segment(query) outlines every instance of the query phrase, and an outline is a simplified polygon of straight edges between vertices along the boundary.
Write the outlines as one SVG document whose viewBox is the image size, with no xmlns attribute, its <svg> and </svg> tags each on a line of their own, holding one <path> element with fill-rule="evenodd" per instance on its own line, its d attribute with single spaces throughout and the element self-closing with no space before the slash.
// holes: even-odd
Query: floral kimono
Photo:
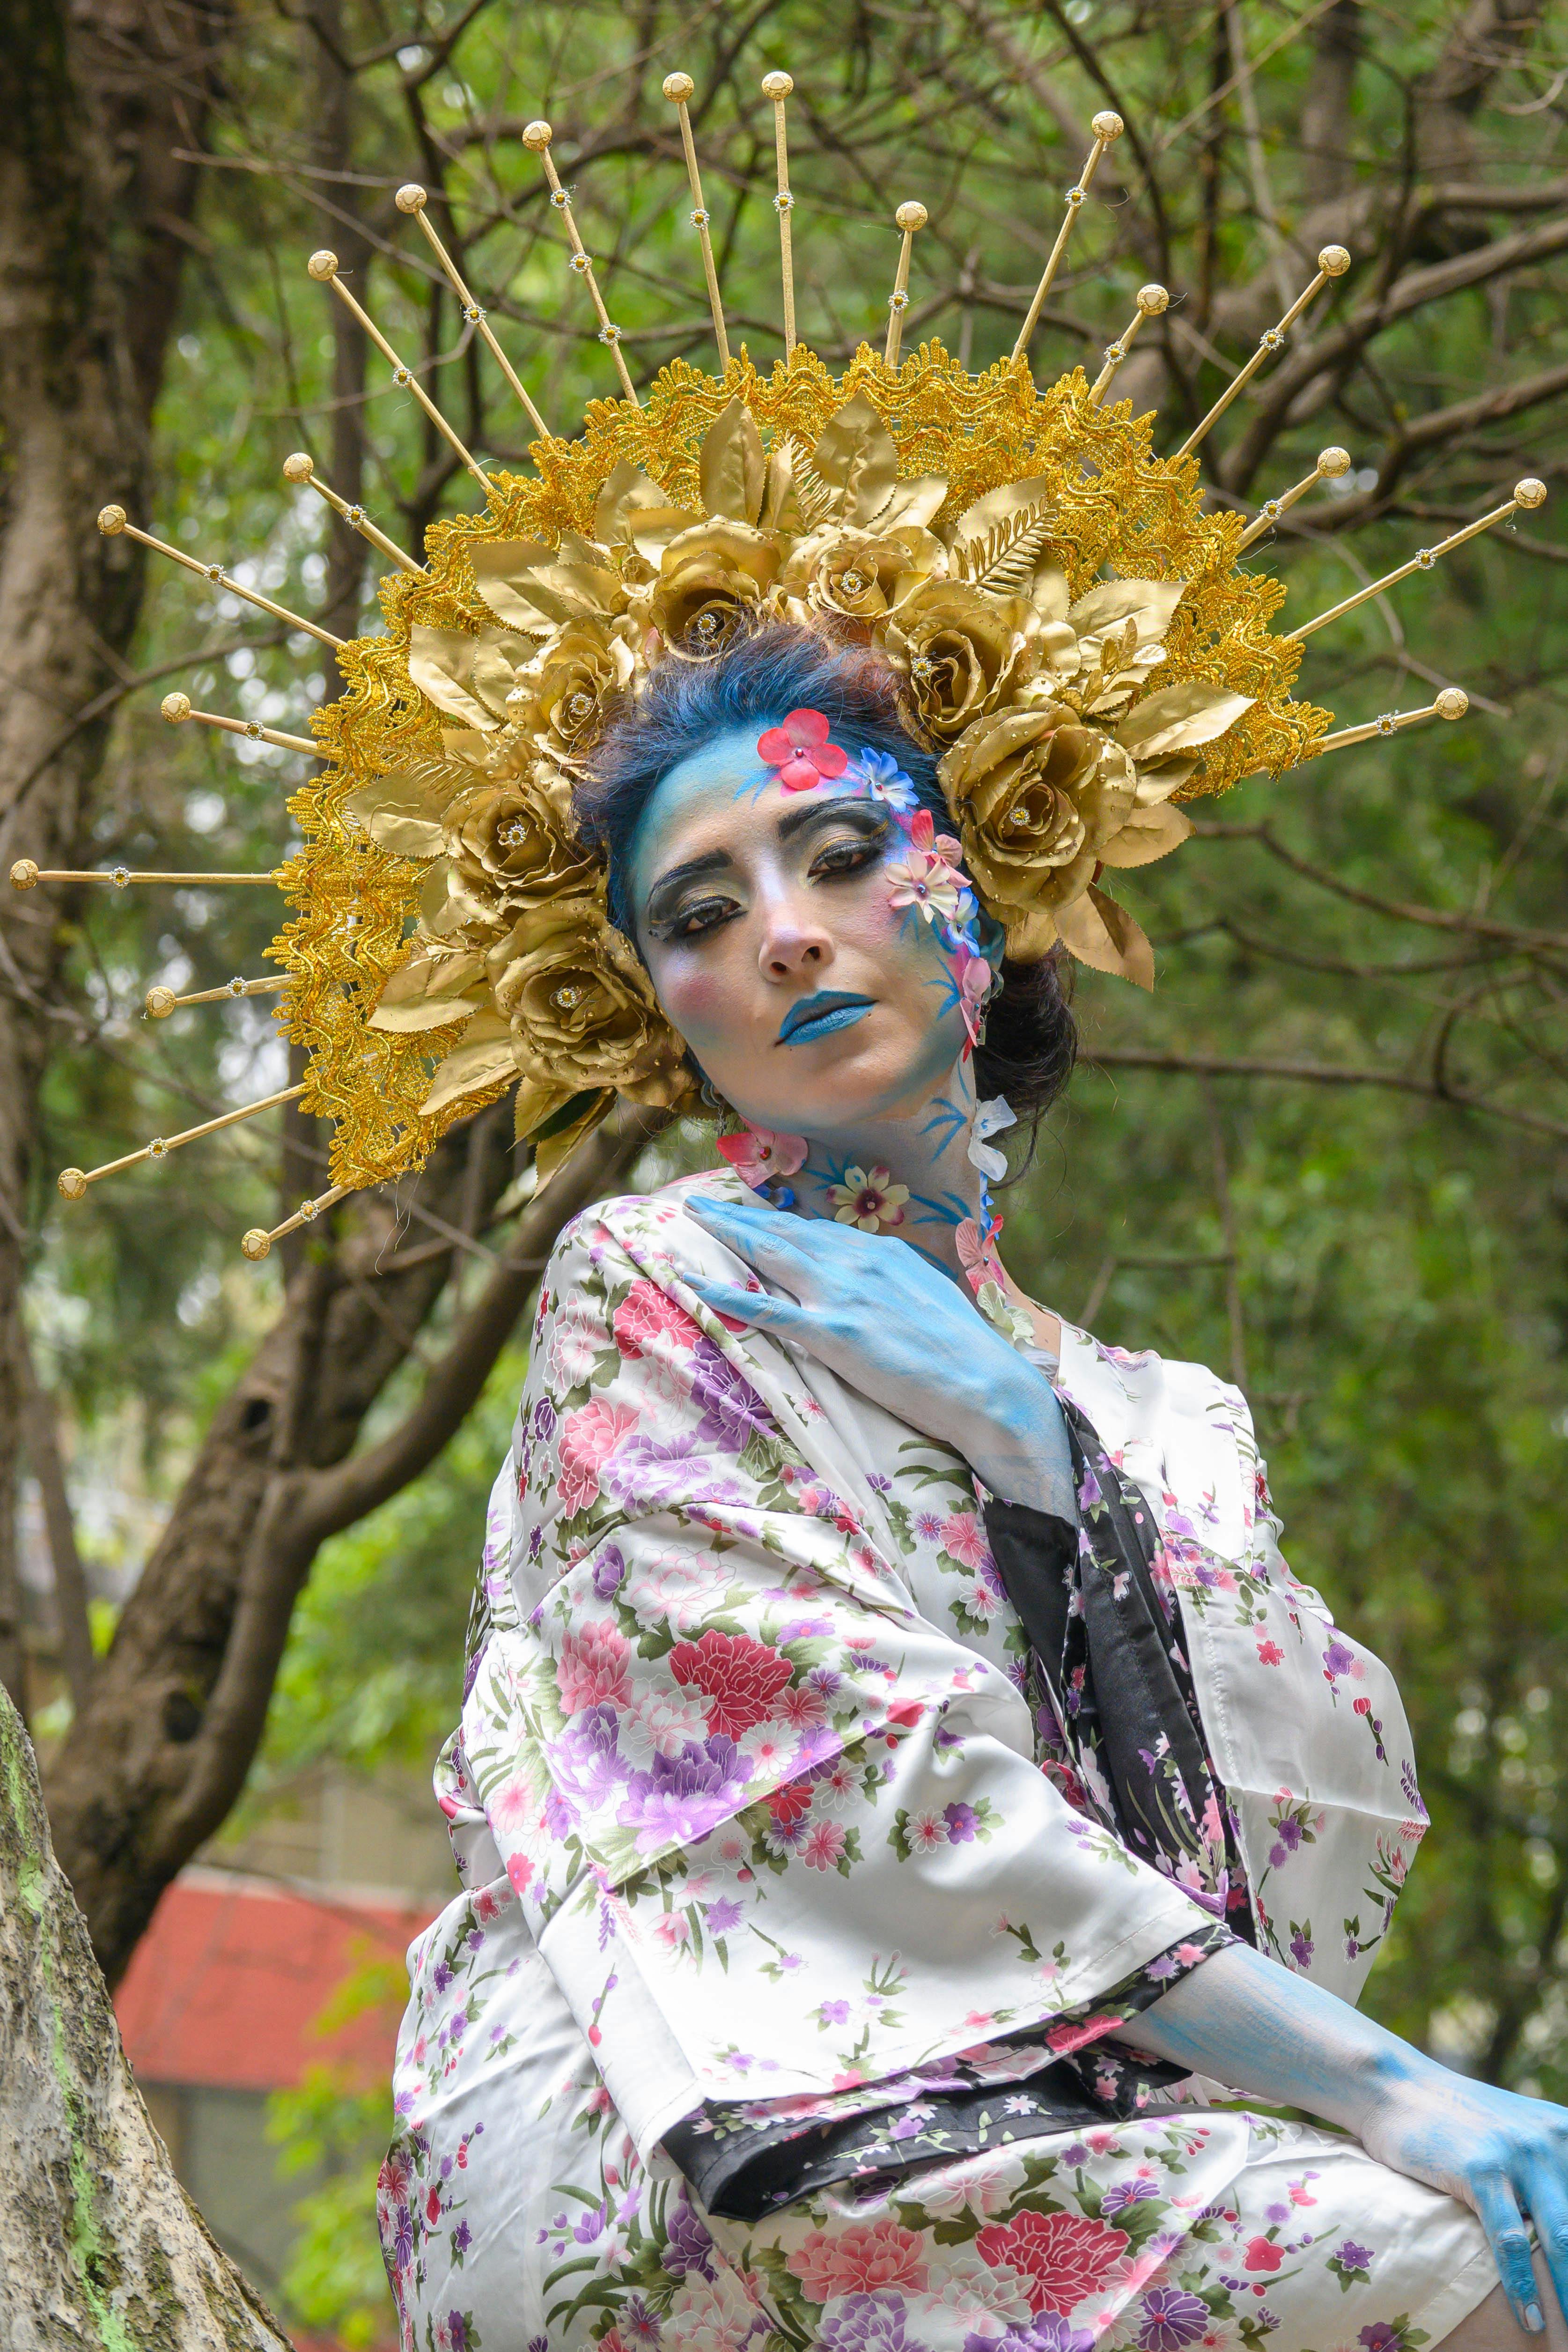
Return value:
<svg viewBox="0 0 1568 2352">
<path fill-rule="evenodd" d="M 512 1450 L 493 1493 L 461 1720 L 436 1772 L 464 1889 L 414 1945 L 379 2217 L 405 2347 L 482 2352 L 1087 2352 L 1276 2342 L 1281 2352 L 1396 2352 L 1440 2340 L 1497 2283 L 1480 2228 L 1465 2208 L 1378 2165 L 1345 2137 L 1263 2115 L 1116 2044 L 1116 2028 L 1233 1936 L 1354 2000 L 1424 1827 L 1406 1723 L 1392 1677 L 1285 1568 L 1243 1398 L 1204 1369 L 1108 1349 L 1065 1325 L 1055 1381 L 1074 1444 L 1082 1527 L 1052 1570 L 1030 1567 L 1034 1530 L 978 1487 L 964 1462 L 762 1330 L 715 1317 L 688 1286 L 694 1272 L 760 1286 L 682 1206 L 691 1190 L 743 1197 L 727 1171 L 587 1211 L 561 1236 L 546 1274 Z"/>
</svg>

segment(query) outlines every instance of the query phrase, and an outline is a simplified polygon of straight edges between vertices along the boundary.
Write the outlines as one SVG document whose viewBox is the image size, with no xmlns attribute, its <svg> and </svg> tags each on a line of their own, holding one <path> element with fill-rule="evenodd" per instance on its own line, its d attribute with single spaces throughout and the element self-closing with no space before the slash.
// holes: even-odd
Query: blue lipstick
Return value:
<svg viewBox="0 0 1568 2352">
<path fill-rule="evenodd" d="M 785 1015 L 776 1043 L 789 1045 L 810 1043 L 853 1024 L 873 1009 L 873 1000 L 862 995 L 823 990 L 796 1002 Z"/>
</svg>

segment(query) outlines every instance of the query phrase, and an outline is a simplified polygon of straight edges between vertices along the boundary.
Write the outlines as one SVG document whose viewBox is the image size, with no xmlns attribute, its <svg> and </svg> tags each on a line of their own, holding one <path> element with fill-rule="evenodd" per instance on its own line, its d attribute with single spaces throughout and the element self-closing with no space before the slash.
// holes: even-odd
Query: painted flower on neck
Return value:
<svg viewBox="0 0 1568 2352">
<path fill-rule="evenodd" d="M 823 780 L 840 777 L 849 765 L 849 754 L 829 740 L 830 723 L 825 715 L 812 709 L 800 709 L 789 712 L 780 725 L 765 730 L 757 742 L 758 754 L 766 764 L 779 769 L 779 780 L 785 792 L 797 792 L 814 788 Z"/>
<path fill-rule="evenodd" d="M 843 1181 L 828 1187 L 828 1196 L 834 1205 L 835 1221 L 851 1224 L 862 1231 L 873 1233 L 896 1227 L 903 1222 L 904 1205 L 909 1198 L 908 1187 L 892 1181 L 889 1169 L 877 1165 L 869 1171 L 852 1166 L 846 1169 Z"/>
<path fill-rule="evenodd" d="M 785 1178 L 797 1172 L 804 1163 L 808 1151 L 807 1139 L 795 1135 L 747 1128 L 744 1133 L 718 1138 L 716 1150 L 749 1188 L 759 1190 L 774 1178 Z"/>
</svg>

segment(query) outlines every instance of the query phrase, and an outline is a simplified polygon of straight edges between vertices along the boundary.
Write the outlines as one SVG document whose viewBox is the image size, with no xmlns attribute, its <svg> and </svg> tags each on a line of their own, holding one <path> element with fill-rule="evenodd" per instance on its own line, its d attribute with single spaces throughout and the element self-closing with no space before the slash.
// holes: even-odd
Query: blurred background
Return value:
<svg viewBox="0 0 1568 2352">
<path fill-rule="evenodd" d="M 107 498 L 175 546 L 346 636 L 381 625 L 371 551 L 280 468 L 294 449 L 407 549 L 474 488 L 382 354 L 303 265 L 319 246 L 486 466 L 527 467 L 529 426 L 392 192 L 412 176 L 548 425 L 569 435 L 617 383 L 523 124 L 543 114 L 634 381 L 714 354 L 668 72 L 685 69 L 731 339 L 765 367 L 781 354 L 769 68 L 788 68 L 799 332 L 835 368 L 883 331 L 903 199 L 922 200 L 903 348 L 936 338 L 977 370 L 1009 353 L 1103 107 L 1124 115 L 1030 348 L 1038 380 L 1100 362 L 1149 280 L 1171 289 L 1115 386 L 1175 448 L 1337 241 L 1354 258 L 1203 446 L 1211 498 L 1251 516 L 1340 444 L 1351 456 L 1248 555 L 1289 583 L 1281 627 L 1333 604 L 1541 477 L 1554 496 L 1312 637 L 1299 689 L 1350 725 L 1465 687 L 1470 713 L 1197 804 L 1203 837 L 1124 886 L 1160 958 L 1155 993 L 1082 975 L 1083 1066 L 1006 1209 L 1008 1262 L 1033 1294 L 1111 1342 L 1210 1362 L 1250 1394 L 1293 1564 L 1398 1672 L 1434 1824 L 1368 1993 L 1378 2015 L 1457 2066 L 1568 2098 L 1568 16 L 1544 0 L 166 0 L 154 10 L 88 0 L 22 34 L 0 261 L 0 820 L 6 865 L 256 872 L 286 852 L 298 756 L 161 719 L 161 695 L 298 732 L 334 683 L 317 641 L 91 525 Z M 170 2154 L 218 2234 L 308 2342 L 380 2346 L 392 2326 L 372 2224 L 403 1945 L 453 1885 L 427 1773 L 456 1712 L 468 1590 L 522 1372 L 528 1286 L 498 1261 L 550 1237 L 516 1178 L 506 1107 L 457 1131 L 398 1195 L 356 1200 L 252 1266 L 236 1244 L 326 1186 L 316 1124 L 276 1112 L 61 1201 L 54 1183 L 297 1078 L 265 993 L 146 1019 L 142 996 L 261 976 L 279 903 L 268 889 L 78 886 L 6 894 L 0 924 L 0 1669 L 38 1745 L 53 1824 Z M 658 1181 L 706 1155 L 682 1131 L 618 1143 L 591 1190 Z"/>
</svg>

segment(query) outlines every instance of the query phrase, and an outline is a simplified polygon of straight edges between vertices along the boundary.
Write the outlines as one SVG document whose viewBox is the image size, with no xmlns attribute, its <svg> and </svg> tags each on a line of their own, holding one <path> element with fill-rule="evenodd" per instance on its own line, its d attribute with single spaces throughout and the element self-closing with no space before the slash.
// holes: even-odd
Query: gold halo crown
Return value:
<svg viewBox="0 0 1568 2352">
<path fill-rule="evenodd" d="M 551 126 L 528 125 L 622 391 L 591 405 L 577 438 L 551 435 L 430 221 L 422 187 L 397 191 L 537 431 L 532 479 L 482 468 L 340 278 L 329 251 L 307 264 L 354 315 L 486 494 L 483 512 L 432 525 L 417 563 L 294 456 L 284 475 L 312 488 L 397 567 L 381 586 L 385 632 L 348 644 L 105 509 L 99 518 L 332 647 L 345 685 L 313 719 L 314 740 L 163 700 L 171 723 L 193 719 L 318 756 L 325 767 L 288 802 L 304 846 L 270 877 L 47 875 L 22 860 L 11 880 L 271 881 L 293 908 L 268 953 L 283 969 L 278 1022 L 308 1056 L 303 1084 L 95 1171 L 65 1170 L 58 1188 L 77 1199 L 99 1178 L 288 1098 L 333 1123 L 330 1190 L 274 1231 L 244 1237 L 251 1257 L 346 1193 L 417 1170 L 446 1129 L 515 1088 L 517 1133 L 533 1140 L 541 1181 L 621 1094 L 645 1104 L 693 1108 L 683 1044 L 664 1019 L 639 957 L 608 918 L 603 864 L 573 830 L 572 789 L 609 719 L 630 706 L 656 662 L 712 658 L 744 627 L 775 617 L 878 648 L 897 673 L 910 727 L 931 747 L 979 902 L 1023 958 L 1062 946 L 1085 963 L 1152 984 L 1149 943 L 1099 877 L 1164 856 L 1192 831 L 1177 803 L 1425 718 L 1462 716 L 1462 692 L 1329 736 L 1330 715 L 1291 697 L 1306 635 L 1545 491 L 1527 479 L 1506 504 L 1293 632 L 1270 630 L 1285 588 L 1239 561 L 1289 506 L 1351 464 L 1336 448 L 1253 520 L 1207 509 L 1195 449 L 1350 256 L 1336 247 L 1178 451 L 1155 455 L 1151 419 L 1106 398 L 1136 333 L 1170 299 L 1148 285 L 1092 383 L 1079 367 L 1037 389 L 1027 348 L 1099 162 L 1124 125 L 1103 112 L 1012 354 L 975 376 L 932 341 L 900 356 L 913 242 L 927 214 L 906 202 L 883 350 L 862 345 L 841 378 L 796 338 L 784 73 L 762 81 L 774 108 L 785 354 L 768 376 L 729 350 L 682 73 L 663 85 L 677 110 L 719 360 L 717 374 L 672 362 L 640 402 L 551 153 Z M 278 987 L 266 979 L 184 998 L 153 988 L 147 1011 Z"/>
</svg>

